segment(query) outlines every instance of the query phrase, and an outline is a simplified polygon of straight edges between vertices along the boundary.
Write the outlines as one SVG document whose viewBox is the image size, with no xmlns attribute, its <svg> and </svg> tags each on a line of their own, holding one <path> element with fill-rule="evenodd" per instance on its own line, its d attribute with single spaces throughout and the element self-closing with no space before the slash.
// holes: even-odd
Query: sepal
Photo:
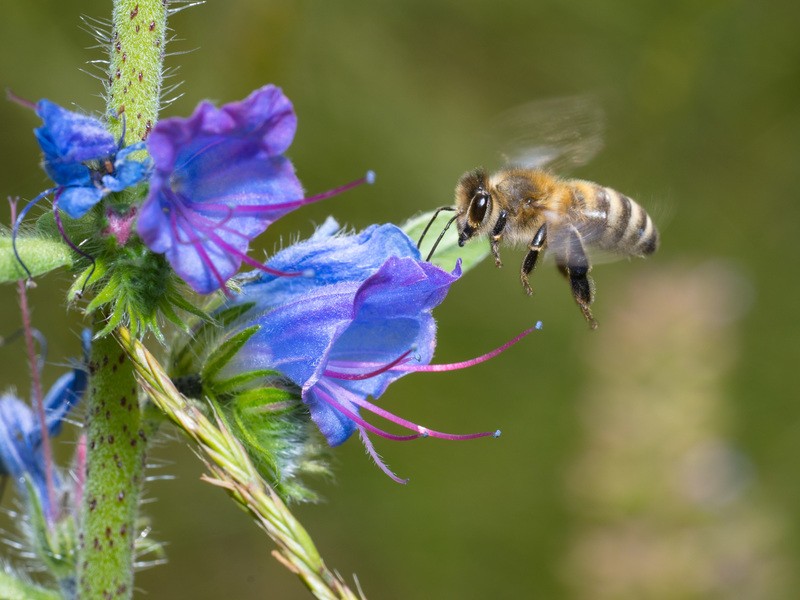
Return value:
<svg viewBox="0 0 800 600">
<path fill-rule="evenodd" d="M 69 511 L 62 509 L 56 519 L 48 519 L 43 506 L 32 482 L 26 476 L 25 485 L 28 491 L 25 495 L 26 507 L 26 531 L 33 551 L 44 567 L 58 582 L 62 590 L 74 589 L 75 565 L 75 559 L 78 547 L 78 537 L 76 521 L 73 514 Z M 64 490 L 68 495 L 70 490 Z"/>
<path fill-rule="evenodd" d="M 285 376 L 276 370 L 258 367 L 243 371 L 232 371 L 225 367 L 260 329 L 259 325 L 241 326 L 242 318 L 250 312 L 252 303 L 224 307 L 213 314 L 214 323 L 199 323 L 186 335 L 178 337 L 170 362 L 169 375 L 174 385 L 185 395 L 208 407 L 243 447 L 258 473 L 287 501 L 298 502 L 318 501 L 318 496 L 303 482 L 303 476 L 329 474 L 326 462 L 328 450 L 311 419 L 307 405 L 302 401 L 300 388 L 287 380 Z M 225 335 L 232 327 L 236 333 Z"/>
<path fill-rule="evenodd" d="M 201 379 L 205 381 L 212 380 L 242 347 L 260 328 L 257 324 L 242 330 L 225 340 L 210 353 L 201 371 Z"/>
<path fill-rule="evenodd" d="M 142 337 L 150 331 L 163 344 L 165 340 L 159 320 L 163 317 L 185 331 L 190 328 L 175 309 L 194 315 L 201 320 L 211 320 L 207 314 L 184 298 L 185 286 L 175 275 L 162 255 L 154 254 L 140 243 L 132 243 L 100 256 L 78 276 L 68 293 L 69 300 L 74 303 L 88 291 L 95 293 L 84 312 L 91 314 L 101 309 L 107 316 L 106 324 L 95 336 L 102 337 L 110 333 L 119 326 L 127 326 L 135 337 Z"/>
<path fill-rule="evenodd" d="M 310 419 L 308 409 L 303 403 L 298 389 L 292 390 L 266 386 L 242 391 L 217 404 L 219 412 L 235 437 L 242 443 L 257 470 L 287 502 L 316 502 L 320 497 L 301 478 L 305 475 L 330 475 L 326 460 L 328 452 Z"/>
</svg>

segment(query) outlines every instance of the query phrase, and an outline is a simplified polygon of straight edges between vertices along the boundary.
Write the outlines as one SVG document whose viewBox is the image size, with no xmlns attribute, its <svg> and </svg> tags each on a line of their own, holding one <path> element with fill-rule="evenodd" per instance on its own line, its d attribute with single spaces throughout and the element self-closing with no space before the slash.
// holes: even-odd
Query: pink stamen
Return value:
<svg viewBox="0 0 800 600">
<path fill-rule="evenodd" d="M 239 230 L 229 227 L 228 223 L 236 216 L 237 208 L 226 205 L 225 216 L 220 220 L 216 221 L 205 213 L 210 212 L 204 210 L 207 204 L 194 202 L 178 194 L 170 193 L 169 195 L 172 202 L 175 207 L 193 228 L 200 229 L 204 232 L 215 231 L 223 231 L 232 235 L 236 236 L 249 242 L 250 238 Z"/>
<path fill-rule="evenodd" d="M 371 403 L 365 399 L 353 397 L 351 401 L 363 408 L 389 421 L 413 431 L 417 431 L 421 437 L 431 437 L 455 441 L 469 440 L 484 437 L 499 437 L 500 431 L 490 432 L 483 432 L 471 434 L 450 434 L 430 429 L 397 416 L 376 405 Z"/>
<path fill-rule="evenodd" d="M 226 251 L 239 257 L 242 261 L 251 266 L 272 275 L 286 277 L 295 277 L 303 275 L 303 272 L 286 272 L 270 268 L 266 265 L 252 258 L 230 245 L 213 232 L 209 231 L 207 234 L 210 240 L 214 242 L 219 247 Z"/>
<path fill-rule="evenodd" d="M 410 479 L 404 479 L 399 477 L 392 472 L 379 456 L 367 434 L 361 427 L 358 426 L 359 436 L 367 452 L 379 468 L 396 483 L 403 484 L 407 484 Z"/>
<path fill-rule="evenodd" d="M 201 243 L 197 240 L 192 240 L 191 244 L 200 256 L 203 263 L 207 266 L 225 294 L 230 295 L 225 285 L 226 281 L 217 270 Z M 179 239 L 179 233 L 177 229 L 179 224 L 172 212 L 170 222 L 176 239 Z"/>
<path fill-rule="evenodd" d="M 421 365 L 409 364 L 397 365 L 396 369 L 406 371 L 431 372 L 442 372 L 463 369 L 485 362 L 498 355 L 517 343 L 525 337 L 534 331 L 542 329 L 542 323 L 538 321 L 535 326 L 524 331 L 512 339 L 501 346 L 481 356 L 465 361 L 454 363 Z"/>
<path fill-rule="evenodd" d="M 371 424 L 366 421 L 356 413 L 339 402 L 333 397 L 323 390 L 318 387 L 315 391 L 315 395 L 320 398 L 327 404 L 347 417 L 361 427 L 377 435 L 395 441 L 410 441 L 424 436 L 422 434 L 407 435 L 403 436 L 389 433 Z"/>
<path fill-rule="evenodd" d="M 188 226 L 189 224 L 201 229 L 206 239 L 227 252 L 236 256 L 248 265 L 275 276 L 292 277 L 302 276 L 303 272 L 287 272 L 273 269 L 240 251 L 229 244 L 215 232 L 213 228 L 221 228 L 227 220 L 219 224 L 202 215 L 197 214 L 183 204 L 179 196 L 175 196 L 174 203 L 176 210 L 171 212 L 172 218 L 176 218 L 174 214 L 177 210 Z M 203 241 L 199 239 L 190 239 L 185 242 L 176 238 L 179 243 L 188 243 L 195 245 Z M 240 232 L 226 228 L 224 229 L 243 238 L 247 238 Z M 210 226 L 206 226 L 204 222 L 210 222 Z M 186 231 L 191 236 L 192 232 Z"/>
<path fill-rule="evenodd" d="M 374 183 L 375 177 L 374 172 L 368 171 L 364 177 L 358 179 L 343 185 L 321 193 L 301 199 L 282 203 L 266 205 L 240 205 L 232 208 L 237 213 L 265 213 L 296 208 L 302 206 L 326 199 L 344 192 L 365 183 L 370 184 Z M 231 210 L 231 206 L 227 204 L 213 203 L 198 203 L 198 206 L 202 206 L 202 210 Z"/>
<path fill-rule="evenodd" d="M 408 350 L 398 358 L 391 362 L 386 364 L 375 370 L 361 374 L 349 374 L 325 369 L 324 374 L 325 376 L 338 379 L 355 381 L 360 380 L 366 380 L 381 374 L 391 369 L 397 365 L 405 361 L 407 357 L 411 354 L 412 350 Z"/>
<path fill-rule="evenodd" d="M 231 245 L 215 232 L 219 230 L 247 239 L 240 231 L 227 227 L 227 223 L 236 215 L 266 213 L 280 211 L 297 207 L 331 197 L 364 183 L 373 183 L 376 175 L 370 170 L 366 176 L 323 193 L 296 201 L 271 205 L 235 205 L 223 203 L 193 202 L 176 193 L 169 193 L 170 203 L 174 209 L 170 211 L 170 224 L 173 235 L 177 243 L 193 246 L 205 265 L 207 265 L 225 293 L 225 282 L 211 260 L 202 244 L 207 241 L 222 250 L 235 256 L 248 265 L 274 276 L 289 277 L 302 276 L 304 272 L 287 272 L 274 269 L 248 256 Z M 221 221 L 215 221 L 204 213 L 215 210 L 224 211 L 225 215 Z M 208 150 L 211 146 L 200 150 L 184 162 L 184 166 L 199 154 Z M 202 233 L 203 239 L 196 237 L 197 232 Z M 375 376 L 369 374 L 362 378 Z M 236 200 L 241 203 L 241 197 Z M 180 220 L 176 214 L 180 213 Z"/>
<path fill-rule="evenodd" d="M 233 210 L 229 207 L 227 211 L 228 214 L 220 221 L 215 221 L 211 218 L 201 214 L 192 207 L 193 203 L 182 196 L 174 193 L 168 192 L 167 194 L 171 204 L 175 210 L 171 210 L 170 213 L 179 212 L 181 217 L 190 225 L 193 230 L 200 230 L 204 233 L 211 230 L 220 229 L 244 239 L 248 239 L 246 235 L 237 230 L 227 227 L 228 222 L 233 218 Z M 191 240 L 187 242 L 178 242 L 189 244 Z"/>
</svg>

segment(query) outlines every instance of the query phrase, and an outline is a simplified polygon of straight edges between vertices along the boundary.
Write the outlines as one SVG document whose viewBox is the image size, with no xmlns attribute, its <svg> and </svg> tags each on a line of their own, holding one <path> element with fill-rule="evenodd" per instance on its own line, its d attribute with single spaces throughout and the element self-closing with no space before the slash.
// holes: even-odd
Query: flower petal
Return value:
<svg viewBox="0 0 800 600">
<path fill-rule="evenodd" d="M 35 462 L 34 447 L 30 442 L 29 434 L 36 427 L 33 412 L 25 403 L 10 394 L 0 396 L 0 474 L 17 477 L 28 469 Z"/>
<path fill-rule="evenodd" d="M 82 217 L 105 196 L 105 192 L 92 184 L 85 186 L 61 188 L 61 192 L 58 196 L 58 207 L 73 219 L 77 219 Z"/>
<path fill-rule="evenodd" d="M 208 102 L 202 102 L 188 119 L 170 118 L 158 123 L 149 137 L 147 145 L 154 162 L 155 170 L 137 227 L 140 235 L 151 250 L 164 253 L 175 271 L 197 292 L 206 293 L 219 289 L 239 268 L 246 255 L 250 241 L 292 208 L 285 205 L 302 198 L 303 192 L 290 161 L 279 155 L 291 142 L 296 126 L 296 119 L 290 101 L 275 86 L 264 86 L 242 101 L 228 104 L 218 109 Z"/>
<path fill-rule="evenodd" d="M 308 390 L 303 396 L 303 400 L 307 404 L 312 419 L 331 447 L 337 446 L 345 442 L 356 430 L 356 423 L 323 399 L 326 393 L 329 399 L 335 397 L 336 402 L 357 413 L 359 408 L 348 399 L 348 393 L 341 388 L 332 390 L 326 388 L 321 384 Z"/>
<path fill-rule="evenodd" d="M 302 389 L 304 401 L 308 402 L 313 418 L 331 444 L 340 443 L 355 431 L 356 423 L 346 424 L 348 418 L 331 406 L 330 397 L 341 403 L 349 393 L 361 398 L 381 395 L 389 384 L 409 371 L 388 368 L 364 379 L 330 379 L 325 375 L 328 368 L 361 369 L 361 373 L 370 373 L 415 348 L 419 362 L 426 364 L 431 360 L 435 345 L 435 323 L 429 311 L 442 301 L 449 287 L 459 276 L 458 272 L 450 274 L 433 265 L 410 258 L 392 256 L 374 273 L 361 282 L 345 282 L 312 288 L 302 295 L 287 296 L 288 301 L 270 310 L 256 305 L 255 311 L 262 311 L 255 321 L 260 327 L 225 368 L 235 373 L 267 368 L 278 370 Z M 355 404 L 346 406 L 357 412 Z"/>
<path fill-rule="evenodd" d="M 254 301 L 271 306 L 282 304 L 317 287 L 349 281 L 363 281 L 378 270 L 389 257 L 396 256 L 419 259 L 419 253 L 413 241 L 395 225 L 389 224 L 371 226 L 356 235 L 336 235 L 340 226 L 330 217 L 309 239 L 292 245 L 276 254 L 267 262 L 267 266 L 278 271 L 308 272 L 307 276 L 286 278 L 263 272 L 242 286 L 242 294 L 238 297 L 242 302 Z"/>
<path fill-rule="evenodd" d="M 43 98 L 37 105 L 36 113 L 43 119 L 43 125 L 34 131 L 44 155 L 44 169 L 59 187 L 59 207 L 71 217 L 76 219 L 83 216 L 109 192 L 121 190 L 139 183 L 146 177 L 150 164 L 145 160 L 140 161 L 129 158 L 129 153 L 142 149 L 141 144 L 120 150 L 112 135 L 100 121 L 92 117 L 67 110 Z M 113 172 L 107 174 L 92 170 L 86 163 L 103 162 L 113 159 Z"/>
<path fill-rule="evenodd" d="M 54 161 L 68 163 L 80 163 L 110 156 L 115 152 L 117 145 L 112 135 L 100 121 L 92 117 L 67 110 L 43 98 L 38 102 L 36 112 L 45 124 L 34 131 L 45 153 L 45 161 Z"/>
</svg>

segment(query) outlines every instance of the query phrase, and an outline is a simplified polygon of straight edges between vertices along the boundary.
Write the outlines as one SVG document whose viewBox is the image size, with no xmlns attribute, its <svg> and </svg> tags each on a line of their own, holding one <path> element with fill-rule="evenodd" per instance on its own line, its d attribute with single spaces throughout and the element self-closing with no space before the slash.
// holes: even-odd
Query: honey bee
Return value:
<svg viewBox="0 0 800 600">
<path fill-rule="evenodd" d="M 653 221 L 644 209 L 629 197 L 611 188 L 589 181 L 559 178 L 548 169 L 559 160 L 564 164 L 578 165 L 587 161 L 599 147 L 599 115 L 591 102 L 582 97 L 552 100 L 519 109 L 505 119 L 512 124 L 523 121 L 529 126 L 538 125 L 544 144 L 527 147 L 531 135 L 523 136 L 522 145 L 512 161 L 518 164 L 490 174 L 481 168 L 464 173 L 455 188 L 455 207 L 444 207 L 439 210 L 454 210 L 456 214 L 448 223 L 456 222 L 459 247 L 476 237 L 487 236 L 496 267 L 502 266 L 499 250 L 501 244 L 526 246 L 528 250 L 520 267 L 520 282 L 528 295 L 533 293 L 529 279 L 541 256 L 547 253 L 554 257 L 558 269 L 569 282 L 574 299 L 592 329 L 598 328 L 590 307 L 594 299 L 595 286 L 590 274 L 592 267 L 589 254 L 595 252 L 618 257 L 645 257 L 655 252 L 659 245 L 659 234 Z"/>
</svg>

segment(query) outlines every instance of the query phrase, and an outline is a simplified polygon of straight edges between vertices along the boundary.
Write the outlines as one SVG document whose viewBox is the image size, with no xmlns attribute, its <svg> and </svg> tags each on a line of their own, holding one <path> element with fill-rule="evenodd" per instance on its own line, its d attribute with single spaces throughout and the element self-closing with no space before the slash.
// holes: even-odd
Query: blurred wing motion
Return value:
<svg viewBox="0 0 800 600">
<path fill-rule="evenodd" d="M 490 130 L 497 142 L 493 146 L 501 149 L 501 157 L 508 166 L 512 167 L 548 169 L 554 172 L 565 172 L 589 162 L 601 149 L 604 129 L 604 113 L 592 96 L 569 96 L 535 101 L 518 106 L 498 116 Z"/>
<path fill-rule="evenodd" d="M 456 185 L 454 207 L 440 207 L 422 230 L 418 247 L 422 245 L 426 233 L 443 211 L 451 212 L 426 258 L 430 261 L 452 222 L 456 224 L 457 236 L 451 236 L 444 246 L 457 253 L 469 240 L 479 237 L 486 239 L 497 266 L 501 267 L 500 245 L 525 246 L 527 252 L 520 267 L 520 281 L 527 294 L 533 294 L 530 277 L 540 259 L 547 255 L 553 257 L 559 270 L 569 282 L 573 297 L 591 328 L 598 327 L 590 308 L 594 298 L 594 284 L 590 274 L 593 262 L 622 257 L 645 257 L 655 252 L 659 244 L 659 234 L 653 221 L 642 207 L 629 197 L 609 187 L 585 180 L 562 178 L 556 173 L 588 163 L 602 147 L 603 113 L 590 97 L 577 96 L 543 100 L 517 107 L 498 117 L 490 131 L 503 149 L 506 166 L 494 172 L 479 168 L 464 173 Z"/>
</svg>

